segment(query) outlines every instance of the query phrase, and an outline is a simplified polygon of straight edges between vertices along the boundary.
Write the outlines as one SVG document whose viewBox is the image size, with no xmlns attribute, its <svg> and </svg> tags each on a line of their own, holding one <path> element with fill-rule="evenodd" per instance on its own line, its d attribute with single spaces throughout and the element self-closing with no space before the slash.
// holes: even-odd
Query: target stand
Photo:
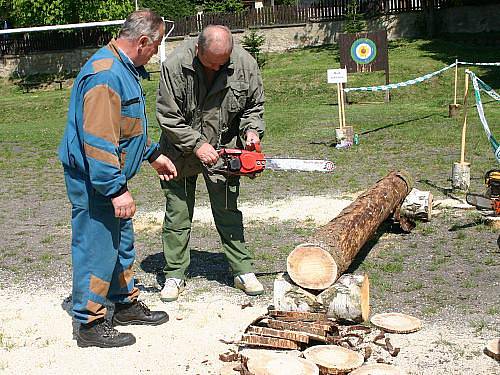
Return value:
<svg viewBox="0 0 500 375">
<path fill-rule="evenodd" d="M 389 70 L 387 46 L 387 34 L 386 30 L 381 30 L 374 32 L 369 32 L 349 34 L 339 34 L 340 63 L 341 67 L 345 67 L 348 73 L 365 72 L 371 72 L 381 70 L 385 70 L 385 83 L 389 85 Z M 385 90 L 385 103 L 390 100 L 389 90 Z"/>
</svg>

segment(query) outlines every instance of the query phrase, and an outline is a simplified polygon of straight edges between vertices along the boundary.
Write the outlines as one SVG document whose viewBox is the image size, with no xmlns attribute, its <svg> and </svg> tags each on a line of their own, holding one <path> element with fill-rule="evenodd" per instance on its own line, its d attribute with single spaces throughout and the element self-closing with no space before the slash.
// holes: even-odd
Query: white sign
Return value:
<svg viewBox="0 0 500 375">
<path fill-rule="evenodd" d="M 347 81 L 347 70 L 345 69 L 328 69 L 327 72 L 327 82 L 330 83 L 346 83 Z"/>
</svg>

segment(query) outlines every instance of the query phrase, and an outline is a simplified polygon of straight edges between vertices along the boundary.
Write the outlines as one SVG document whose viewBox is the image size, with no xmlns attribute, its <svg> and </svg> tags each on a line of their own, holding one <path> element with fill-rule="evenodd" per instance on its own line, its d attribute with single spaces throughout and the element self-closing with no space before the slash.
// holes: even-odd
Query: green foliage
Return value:
<svg viewBox="0 0 500 375">
<path fill-rule="evenodd" d="M 63 24 L 96 21 L 112 20 L 124 18 L 134 9 L 134 3 L 128 0 L 91 0 L 87 1 L 81 0 L 55 0 L 51 1 L 39 0 L 13 0 L 10 2 L 7 0 L 0 0 L 0 9 L 5 12 L 7 18 L 13 27 L 24 27 Z"/>
<path fill-rule="evenodd" d="M 297 0 L 275 0 L 274 4 L 277 5 L 288 5 L 286 6 L 293 5 L 297 5 Z"/>
<path fill-rule="evenodd" d="M 219 13 L 237 12 L 243 10 L 243 4 L 241 0 L 206 0 L 203 4 L 203 12 L 221 12 Z"/>
<path fill-rule="evenodd" d="M 176 0 L 175 2 L 170 0 L 141 0 L 139 3 L 141 8 L 148 8 L 153 10 L 166 19 L 175 20 L 183 17 L 192 15 L 196 14 L 196 7 L 193 1 L 187 0 Z"/>
<path fill-rule="evenodd" d="M 259 34 L 254 30 L 249 33 L 244 35 L 241 41 L 242 45 L 256 60 L 261 69 L 265 64 L 265 57 L 261 53 L 261 48 L 265 42 L 265 35 Z"/>
<path fill-rule="evenodd" d="M 355 33 L 365 31 L 366 23 L 362 14 L 358 13 L 359 1 L 355 0 L 356 1 L 349 2 L 347 6 L 347 12 L 343 27 L 343 31 L 346 33 Z"/>
</svg>

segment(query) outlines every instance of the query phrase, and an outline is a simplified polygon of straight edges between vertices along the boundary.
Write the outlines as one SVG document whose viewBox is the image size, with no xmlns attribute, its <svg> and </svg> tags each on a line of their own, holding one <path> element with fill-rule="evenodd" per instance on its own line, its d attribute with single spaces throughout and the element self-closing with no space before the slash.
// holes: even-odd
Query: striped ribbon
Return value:
<svg viewBox="0 0 500 375">
<path fill-rule="evenodd" d="M 343 88 L 344 92 L 357 91 L 384 91 L 397 88 L 404 87 L 425 81 L 457 65 L 465 65 L 488 66 L 500 66 L 500 62 L 480 63 L 467 62 L 457 61 L 457 62 L 445 67 L 442 69 L 425 75 L 420 77 L 403 82 L 385 85 L 363 87 L 349 88 Z"/>
<path fill-rule="evenodd" d="M 357 91 L 384 91 L 397 88 L 409 86 L 418 83 L 422 82 L 442 73 L 447 70 L 455 66 L 457 64 L 454 63 L 439 70 L 425 75 L 420 77 L 403 82 L 385 85 L 365 87 L 349 88 L 344 88 L 344 92 Z"/>
<path fill-rule="evenodd" d="M 463 65 L 467 65 L 484 66 L 500 66 L 500 62 L 481 63 L 464 62 L 458 61 L 458 64 Z"/>
<path fill-rule="evenodd" d="M 474 73 L 467 69 L 464 71 L 470 76 L 474 89 L 474 94 L 476 103 L 476 107 L 478 112 L 479 117 L 491 146 L 495 156 L 496 160 L 500 163 L 500 145 L 494 137 L 491 132 L 486 119 L 481 99 L 480 92 L 482 90 L 486 92 L 490 92 L 493 91 L 498 97 L 498 94 L 492 90 L 490 86 L 487 85 L 477 77 Z"/>
</svg>

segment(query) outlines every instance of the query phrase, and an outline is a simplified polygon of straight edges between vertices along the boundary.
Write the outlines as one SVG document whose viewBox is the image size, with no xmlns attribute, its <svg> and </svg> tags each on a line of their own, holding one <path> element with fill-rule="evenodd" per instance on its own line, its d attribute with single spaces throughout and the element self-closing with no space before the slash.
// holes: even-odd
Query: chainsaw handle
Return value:
<svg viewBox="0 0 500 375">
<path fill-rule="evenodd" d="M 262 152 L 262 146 L 260 142 L 259 143 L 255 143 L 253 142 L 248 145 L 244 148 L 248 151 L 251 151 Z"/>
</svg>

